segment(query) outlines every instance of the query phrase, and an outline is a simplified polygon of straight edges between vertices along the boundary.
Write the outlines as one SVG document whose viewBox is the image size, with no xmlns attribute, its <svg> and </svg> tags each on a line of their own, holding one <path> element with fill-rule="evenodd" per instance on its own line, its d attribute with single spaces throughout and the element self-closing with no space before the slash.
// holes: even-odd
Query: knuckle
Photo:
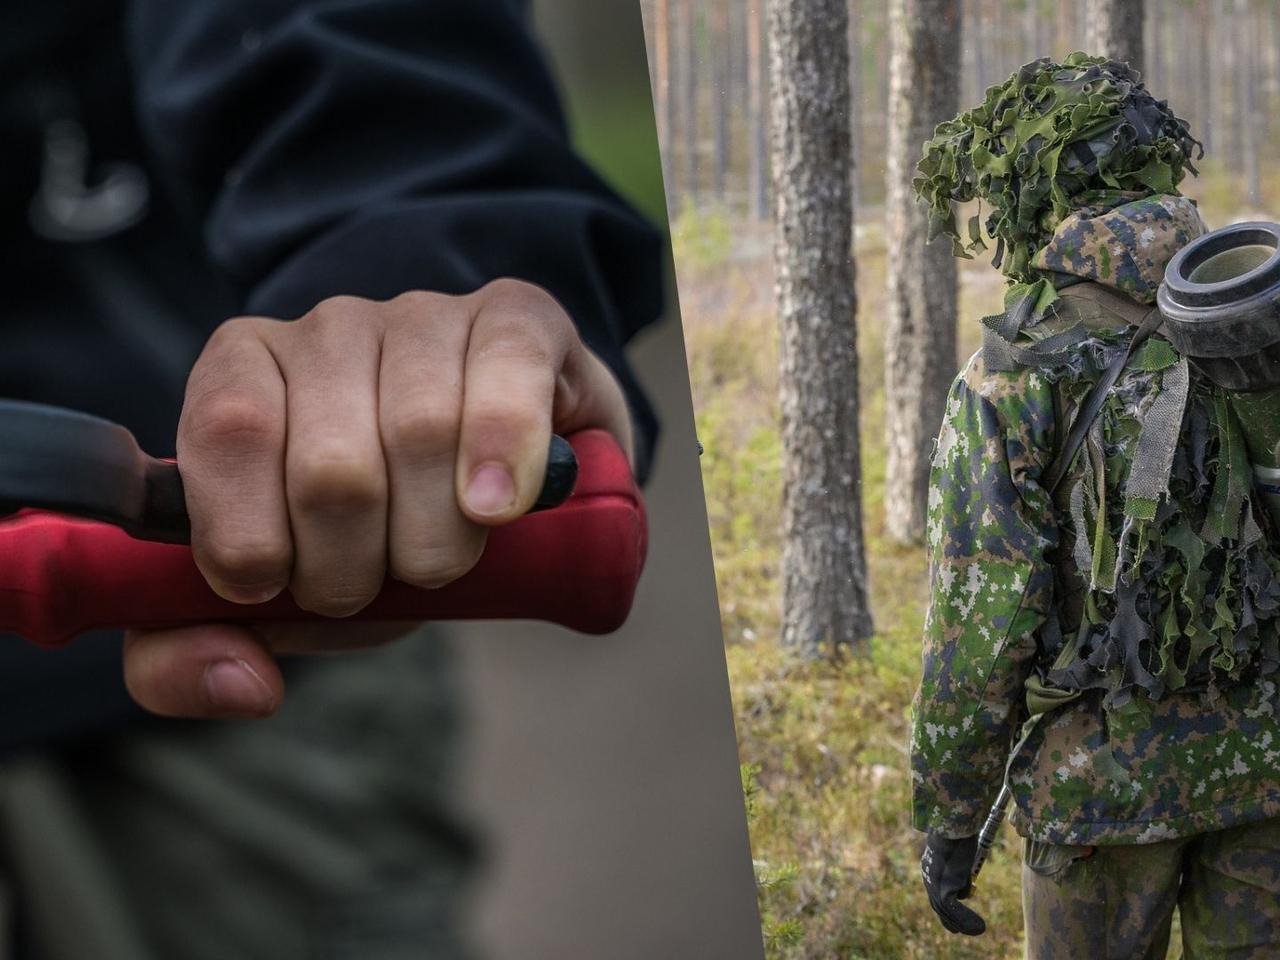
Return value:
<svg viewBox="0 0 1280 960">
<path fill-rule="evenodd" d="M 572 323 L 560 302 L 548 291 L 542 287 L 527 281 L 505 276 L 491 281 L 477 292 L 490 308 L 511 312 L 526 318 L 535 317 L 541 325 L 553 325 L 558 328 L 572 328 Z"/>
<path fill-rule="evenodd" d="M 203 397 L 188 406 L 182 417 L 182 433 L 186 439 L 204 448 L 236 447 L 257 450 L 274 445 L 282 438 L 283 430 L 280 416 L 268 403 L 248 393 L 229 389 L 223 389 Z"/>
<path fill-rule="evenodd" d="M 370 308 L 373 302 L 364 298 L 348 295 L 337 295 L 320 300 L 300 319 L 308 325 L 325 326 L 347 322 L 353 314 L 362 314 Z"/>
<path fill-rule="evenodd" d="M 473 355 L 483 360 L 497 360 L 511 361 L 536 368 L 551 368 L 555 362 L 551 338 L 543 336 L 531 325 L 526 317 L 518 315 L 507 315 L 501 318 L 488 320 L 483 341 L 471 349 Z"/>
<path fill-rule="evenodd" d="M 286 480 L 290 502 L 296 508 L 306 512 L 360 513 L 379 507 L 386 499 L 386 477 L 381 465 L 371 459 L 345 455 L 329 455 L 322 451 L 312 451 L 290 464 Z"/>
<path fill-rule="evenodd" d="M 438 588 L 459 579 L 474 568 L 482 555 L 485 541 L 482 536 L 459 543 L 396 551 L 391 557 L 391 573 L 396 579 L 413 586 L 424 588 Z"/>
<path fill-rule="evenodd" d="M 468 412 L 468 426 L 469 436 L 494 436 L 515 438 L 528 436 L 547 429 L 547 409 L 536 410 L 527 405 L 508 404 L 495 400 L 477 401 Z"/>
<path fill-rule="evenodd" d="M 488 300 L 524 300 L 549 296 L 542 288 L 530 282 L 511 277 L 500 277 L 489 281 L 479 290 Z"/>
<path fill-rule="evenodd" d="M 413 314 L 438 308 L 442 303 L 454 299 L 446 295 L 417 289 L 404 291 L 392 298 L 388 303 L 397 307 L 402 308 L 407 312 Z"/>
<path fill-rule="evenodd" d="M 292 562 L 292 549 L 288 542 L 264 539 L 213 537 L 195 546 L 204 564 L 220 578 L 233 585 L 251 586 L 283 579 Z"/>
<path fill-rule="evenodd" d="M 434 455 L 452 452 L 456 446 L 460 425 L 460 412 L 456 404 L 426 403 L 404 404 L 386 416 L 382 424 L 382 437 L 384 445 L 392 452 Z"/>
<path fill-rule="evenodd" d="M 220 346 L 245 339 L 258 339 L 262 318 L 250 316 L 237 316 L 229 319 L 220 324 L 213 332 L 209 338 L 209 342 Z"/>
</svg>

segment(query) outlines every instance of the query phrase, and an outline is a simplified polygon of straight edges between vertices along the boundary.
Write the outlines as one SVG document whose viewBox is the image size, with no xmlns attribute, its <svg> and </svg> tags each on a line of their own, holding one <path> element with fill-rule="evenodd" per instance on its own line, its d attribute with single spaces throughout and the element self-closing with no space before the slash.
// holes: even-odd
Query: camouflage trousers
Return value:
<svg viewBox="0 0 1280 960">
<path fill-rule="evenodd" d="M 157 721 L 70 749 L 10 757 L 0 763 L 0 960 L 227 960 L 463 960 L 473 953 L 462 941 L 462 895 L 476 858 L 471 831 L 456 809 L 453 787 L 461 722 L 450 653 L 440 636 L 415 636 L 377 650 L 310 661 L 289 675 L 289 695 L 277 716 L 254 722 L 181 723 Z"/>
<path fill-rule="evenodd" d="M 1165 960 L 1168 950 L 1175 907 L 1180 915 L 1183 960 L 1249 960 L 1280 957 L 1280 818 L 1214 832 L 1151 844 L 1086 847 L 1024 841 L 1023 893 L 1027 960 Z"/>
</svg>

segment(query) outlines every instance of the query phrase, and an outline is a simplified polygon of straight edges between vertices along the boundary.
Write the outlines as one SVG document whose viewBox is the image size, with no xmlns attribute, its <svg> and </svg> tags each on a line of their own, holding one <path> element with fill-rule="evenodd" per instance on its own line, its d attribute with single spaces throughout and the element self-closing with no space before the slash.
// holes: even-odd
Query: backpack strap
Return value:
<svg viewBox="0 0 1280 960">
<path fill-rule="evenodd" d="M 1126 300 L 1124 306 L 1129 317 L 1142 314 L 1127 350 L 1117 354 L 1103 375 L 1094 385 L 1084 399 L 1061 446 L 1042 479 L 1040 484 L 1052 495 L 1070 467 L 1090 428 L 1100 414 L 1108 394 L 1114 386 L 1124 368 L 1135 352 L 1163 323 L 1163 316 L 1157 308 L 1146 308 Z M 1099 286 L 1091 284 L 1072 289 L 1073 295 L 1079 296 L 1091 287 L 1095 290 L 1105 290 Z M 1087 298 L 1101 303 L 1101 299 L 1091 295 Z"/>
</svg>

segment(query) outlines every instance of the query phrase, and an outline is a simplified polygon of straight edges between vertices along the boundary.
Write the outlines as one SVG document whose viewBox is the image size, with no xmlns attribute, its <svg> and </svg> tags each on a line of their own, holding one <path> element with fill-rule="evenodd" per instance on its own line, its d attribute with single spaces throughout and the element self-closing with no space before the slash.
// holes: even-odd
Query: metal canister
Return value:
<svg viewBox="0 0 1280 960">
<path fill-rule="evenodd" d="M 1208 378 L 1226 392 L 1228 402 L 1241 428 L 1254 473 L 1255 487 L 1280 530 L 1280 224 L 1263 222 L 1235 224 L 1200 238 L 1184 248 L 1170 263 L 1158 295 L 1158 305 L 1165 318 L 1163 335 Z"/>
</svg>

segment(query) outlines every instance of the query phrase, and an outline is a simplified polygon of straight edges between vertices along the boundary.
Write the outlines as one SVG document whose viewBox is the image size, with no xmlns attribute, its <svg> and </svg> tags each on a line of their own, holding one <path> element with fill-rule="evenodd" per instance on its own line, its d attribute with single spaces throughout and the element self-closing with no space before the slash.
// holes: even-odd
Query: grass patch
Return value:
<svg viewBox="0 0 1280 960">
<path fill-rule="evenodd" d="M 701 270 L 722 265 L 727 261 L 732 247 L 732 239 L 728 214 L 722 206 L 697 206 L 687 197 L 683 207 L 671 225 L 673 250 L 677 263 Z"/>
</svg>

